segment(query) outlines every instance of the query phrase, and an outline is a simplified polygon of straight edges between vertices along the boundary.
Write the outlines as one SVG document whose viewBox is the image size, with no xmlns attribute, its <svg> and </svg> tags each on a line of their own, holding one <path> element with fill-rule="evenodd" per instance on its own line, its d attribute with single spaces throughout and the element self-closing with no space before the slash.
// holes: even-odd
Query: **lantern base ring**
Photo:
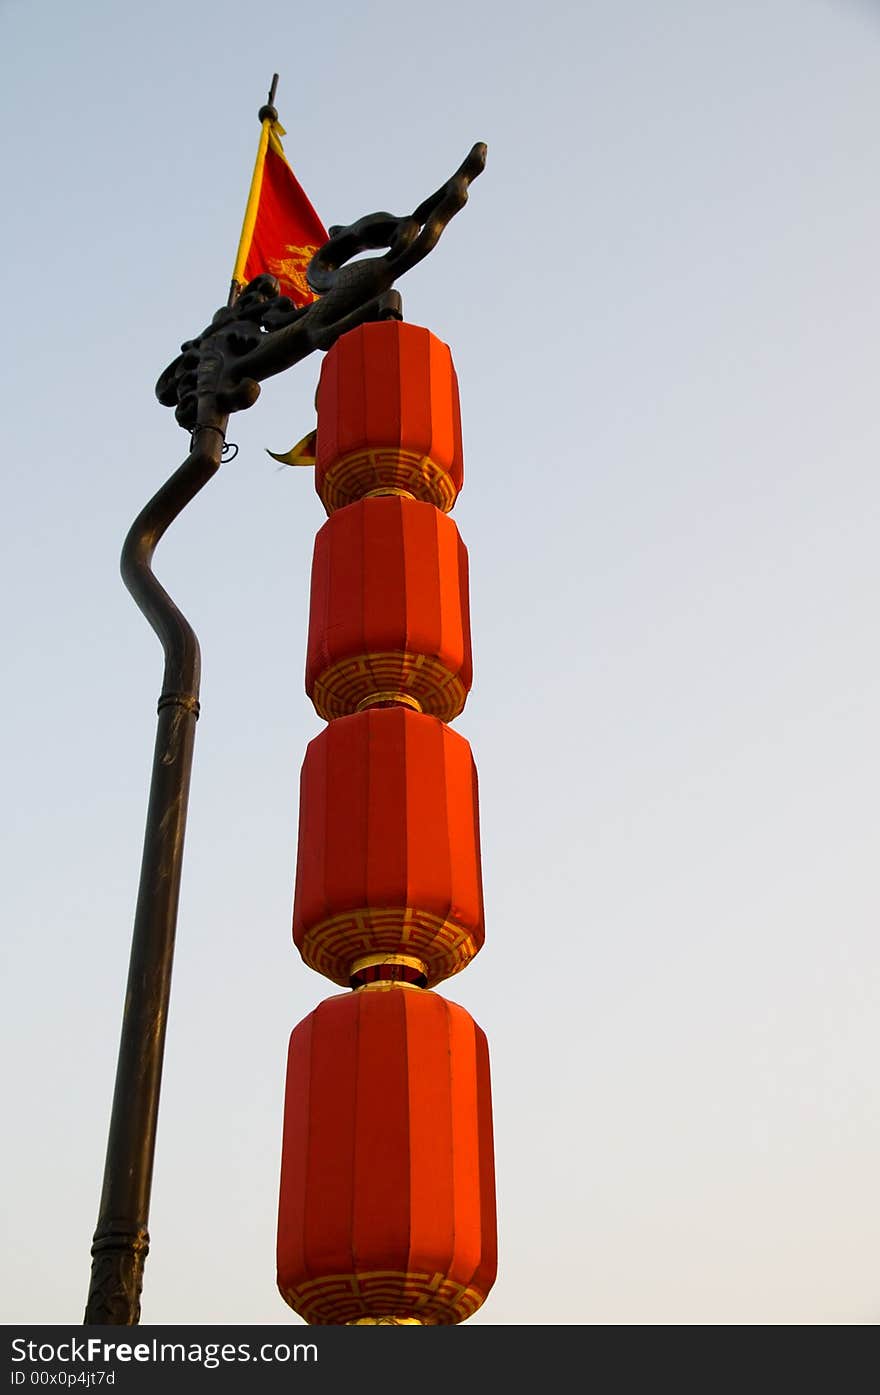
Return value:
<svg viewBox="0 0 880 1395">
<path fill-rule="evenodd" d="M 398 650 L 369 652 L 338 659 L 322 672 L 307 688 L 318 715 L 328 721 L 357 712 L 363 706 L 390 699 L 397 703 L 402 702 L 411 707 L 418 702 L 417 710 L 449 723 L 463 710 L 469 686 L 459 673 L 452 673 L 440 659 L 426 654 Z"/>
<path fill-rule="evenodd" d="M 425 1325 L 420 1319 L 409 1317 L 382 1316 L 377 1318 L 373 1317 L 366 1317 L 350 1320 L 344 1325 Z"/>
<path fill-rule="evenodd" d="M 362 497 L 367 499 L 371 498 L 386 497 L 401 497 L 416 502 L 416 495 L 405 489 L 392 486 L 384 486 L 373 489 L 367 491 Z"/>
<path fill-rule="evenodd" d="M 379 690 L 371 693 L 359 701 L 355 710 L 359 713 L 370 707 L 404 706 L 419 713 L 424 712 L 419 700 L 403 692 L 391 690 Z"/>
<path fill-rule="evenodd" d="M 354 961 L 351 967 L 349 981 L 352 988 L 362 988 L 387 983 L 424 988 L 427 984 L 429 972 L 428 965 L 416 956 L 401 954 L 380 954 L 363 955 Z"/>
<path fill-rule="evenodd" d="M 403 489 L 421 501 L 431 503 L 445 514 L 453 508 L 460 486 L 452 479 L 449 470 L 426 455 L 399 446 L 389 445 L 376 448 L 359 448 L 338 457 L 323 471 L 319 462 L 316 477 L 316 487 L 328 514 L 359 500 L 370 490 L 389 487 Z"/>
</svg>

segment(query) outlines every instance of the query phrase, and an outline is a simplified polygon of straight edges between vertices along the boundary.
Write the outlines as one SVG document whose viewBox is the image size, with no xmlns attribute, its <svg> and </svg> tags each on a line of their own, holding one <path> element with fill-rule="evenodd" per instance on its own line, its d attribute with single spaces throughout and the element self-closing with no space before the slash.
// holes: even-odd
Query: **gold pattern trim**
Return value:
<svg viewBox="0 0 880 1395">
<path fill-rule="evenodd" d="M 385 1316 L 386 1317 L 364 1317 L 349 1320 L 345 1325 L 425 1325 L 421 1319 L 408 1317 Z"/>
<path fill-rule="evenodd" d="M 361 499 L 371 491 L 384 488 L 400 489 L 410 494 L 413 498 L 433 504 L 447 514 L 454 505 L 458 491 L 448 471 L 429 457 L 397 446 L 377 449 L 359 449 L 341 456 L 328 467 L 318 491 L 328 513 Z"/>
<path fill-rule="evenodd" d="M 406 651 L 384 651 L 347 657 L 332 664 L 317 677 L 310 695 L 317 713 L 327 721 L 358 712 L 360 702 L 375 701 L 375 693 L 393 692 L 397 695 L 405 694 L 420 704 L 420 710 L 448 723 L 463 710 L 468 694 L 460 676 L 452 673 L 435 657 Z"/>
<path fill-rule="evenodd" d="M 377 980 L 358 985 L 351 990 L 355 993 L 386 991 L 397 988 L 413 991 L 417 993 L 424 991 L 417 984 L 401 980 Z"/>
<path fill-rule="evenodd" d="M 466 1320 L 482 1305 L 487 1295 L 473 1287 L 460 1285 L 437 1273 L 410 1272 L 399 1270 L 372 1270 L 309 1279 L 294 1287 L 279 1287 L 282 1297 L 309 1325 L 354 1325 L 359 1319 L 406 1318 L 424 1325 L 452 1325 Z"/>
<path fill-rule="evenodd" d="M 415 698 L 407 694 L 395 691 L 381 691 L 372 693 L 361 699 L 356 708 L 356 712 L 360 712 L 370 707 L 384 704 L 393 703 L 407 707 L 419 713 L 423 711 L 421 703 Z"/>
<path fill-rule="evenodd" d="M 412 501 L 416 501 L 416 496 L 409 491 L 401 488 L 393 487 L 381 487 L 370 490 L 361 497 L 368 499 L 372 498 L 393 496 L 405 498 Z"/>
<path fill-rule="evenodd" d="M 379 954 L 369 954 L 356 959 L 351 966 L 351 973 L 354 974 L 363 969 L 379 965 L 402 965 L 413 969 L 427 977 L 428 966 L 421 960 L 413 956 L 401 954 Z"/>
<path fill-rule="evenodd" d="M 422 962 L 429 987 L 455 974 L 466 966 L 483 945 L 482 936 L 448 918 L 444 919 L 423 910 L 407 907 L 373 908 L 367 907 L 338 914 L 306 929 L 297 940 L 299 951 L 305 963 L 337 984 L 348 988 L 353 965 L 365 955 L 410 954 Z"/>
</svg>

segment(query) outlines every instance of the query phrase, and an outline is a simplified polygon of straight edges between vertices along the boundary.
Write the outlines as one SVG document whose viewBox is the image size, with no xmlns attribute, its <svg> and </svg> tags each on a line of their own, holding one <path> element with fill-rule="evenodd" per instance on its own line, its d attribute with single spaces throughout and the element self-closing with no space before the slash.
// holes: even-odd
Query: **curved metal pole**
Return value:
<svg viewBox="0 0 880 1395">
<path fill-rule="evenodd" d="M 162 643 L 165 656 L 164 682 L 158 705 L 157 733 L 118 1061 L 98 1222 L 93 1240 L 91 1281 L 84 1321 L 88 1324 L 136 1325 L 139 1321 L 143 1269 L 149 1246 L 148 1219 L 159 1099 L 195 729 L 199 709 L 200 653 L 197 635 L 151 571 L 152 555 L 164 532 L 220 467 L 227 417 L 216 413 L 211 423 L 196 427 L 189 456 L 137 516 L 125 540 L 120 564 L 124 582 Z"/>
</svg>

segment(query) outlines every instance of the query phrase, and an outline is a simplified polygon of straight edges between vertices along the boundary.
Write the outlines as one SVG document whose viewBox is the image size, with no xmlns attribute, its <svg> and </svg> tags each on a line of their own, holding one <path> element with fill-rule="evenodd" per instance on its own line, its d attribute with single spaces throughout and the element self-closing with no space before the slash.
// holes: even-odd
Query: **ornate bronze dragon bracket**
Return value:
<svg viewBox="0 0 880 1395">
<path fill-rule="evenodd" d="M 181 354 L 162 372 L 155 389 L 161 404 L 174 408 L 178 423 L 190 432 L 253 404 L 259 395 L 260 381 L 280 372 L 317 350 L 328 350 L 341 335 L 365 322 L 402 315 L 400 297 L 393 289 L 395 281 L 432 251 L 449 221 L 467 202 L 469 185 L 485 168 L 486 145 L 476 143 L 453 176 L 410 215 L 399 217 L 383 212 L 368 215 L 348 226 L 331 226 L 329 239 L 312 258 L 307 271 L 308 283 L 319 298 L 307 307 L 299 307 L 280 293 L 277 279 L 264 274 L 251 281 L 234 304 L 217 311 L 208 327 L 182 346 Z M 365 251 L 387 248 L 385 255 L 352 261 Z"/>
</svg>

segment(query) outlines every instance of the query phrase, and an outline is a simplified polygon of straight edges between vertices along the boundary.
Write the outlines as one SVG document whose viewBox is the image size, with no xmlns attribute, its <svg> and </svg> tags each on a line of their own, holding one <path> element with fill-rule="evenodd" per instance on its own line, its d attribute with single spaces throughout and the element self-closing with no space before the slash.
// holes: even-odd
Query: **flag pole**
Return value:
<svg viewBox="0 0 880 1395">
<path fill-rule="evenodd" d="M 228 308 L 234 305 L 243 287 L 244 269 L 250 249 L 257 217 L 269 136 L 272 125 L 278 121 L 278 112 L 274 105 L 279 76 L 276 72 L 273 76 L 267 104 L 260 108 L 258 115 L 261 125 L 261 132 L 242 227 L 227 303 Z"/>
</svg>

